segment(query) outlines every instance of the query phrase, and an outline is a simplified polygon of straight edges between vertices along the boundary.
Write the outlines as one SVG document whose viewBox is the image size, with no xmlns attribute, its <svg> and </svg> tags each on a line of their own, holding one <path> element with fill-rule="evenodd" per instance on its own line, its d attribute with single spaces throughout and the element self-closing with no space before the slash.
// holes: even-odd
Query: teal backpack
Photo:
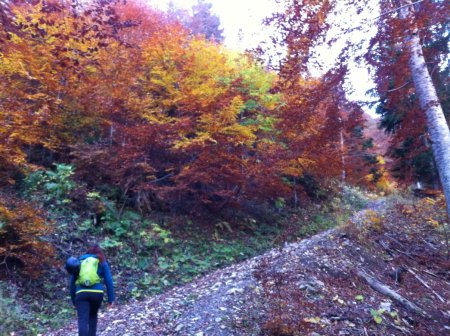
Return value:
<svg viewBox="0 0 450 336">
<path fill-rule="evenodd" d="M 75 283 L 78 285 L 89 287 L 101 282 L 100 278 L 97 273 L 98 269 L 99 259 L 95 257 L 88 257 L 85 259 L 81 260 L 79 275 Z"/>
</svg>

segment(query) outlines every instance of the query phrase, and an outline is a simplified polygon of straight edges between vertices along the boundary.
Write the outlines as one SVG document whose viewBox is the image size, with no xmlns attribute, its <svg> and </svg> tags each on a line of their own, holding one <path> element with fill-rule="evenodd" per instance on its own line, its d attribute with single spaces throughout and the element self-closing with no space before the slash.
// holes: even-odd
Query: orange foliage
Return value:
<svg viewBox="0 0 450 336">
<path fill-rule="evenodd" d="M 348 50 L 344 49 L 336 62 L 336 66 L 319 78 L 312 78 L 309 67 L 315 67 L 314 48 L 323 41 L 325 41 L 330 28 L 330 14 L 335 11 L 338 2 L 309 0 L 299 1 L 282 1 L 281 11 L 272 15 L 266 22 L 276 28 L 278 33 L 273 39 L 276 47 L 281 45 L 286 48 L 287 54 L 280 63 L 278 88 L 282 94 L 284 103 L 281 109 L 280 117 L 281 141 L 286 144 L 286 155 L 285 172 L 293 178 L 307 174 L 323 184 L 332 179 L 340 178 L 348 183 L 374 186 L 382 178 L 387 178 L 381 171 L 381 164 L 376 158 L 376 149 L 371 147 L 363 132 L 365 121 L 361 107 L 347 100 L 344 88 L 344 80 L 347 74 L 346 59 Z M 369 180 L 368 175 L 372 176 Z"/>
<path fill-rule="evenodd" d="M 53 256 L 54 252 L 51 244 L 43 241 L 41 237 L 50 232 L 50 227 L 41 214 L 29 204 L 25 202 L 13 199 L 0 194 L 0 249 L 1 267 L 8 269 L 12 267 L 18 267 L 27 275 L 33 278 L 39 276 L 46 267 L 53 262 Z"/>
<path fill-rule="evenodd" d="M 39 147 L 54 151 L 59 150 L 80 138 L 88 138 L 98 129 L 99 119 L 95 110 L 89 109 L 90 96 L 89 91 L 95 76 L 99 50 L 107 45 L 105 41 L 109 39 L 107 30 L 101 31 L 99 26 L 104 25 L 96 16 L 87 12 L 80 17 L 70 6 L 50 1 L 30 4 L 24 2 L 16 5 L 11 5 L 12 24 L 0 54 L 0 84 L 1 116 L 0 151 L 3 163 L 2 172 L 25 168 L 27 154 L 26 149 Z M 106 12 L 105 8 L 96 15 Z"/>
<path fill-rule="evenodd" d="M 127 199 L 142 208 L 152 209 L 156 208 L 198 213 L 205 210 L 216 211 L 228 206 L 238 207 L 253 201 L 273 201 L 279 197 L 291 197 L 304 187 L 297 182 L 308 175 L 323 184 L 340 175 L 343 168 L 341 159 L 349 147 L 341 148 L 340 135 L 345 134 L 347 140 L 353 141 L 345 129 L 352 112 L 346 110 L 342 87 L 345 69 L 331 71 L 321 78 L 309 78 L 305 66 L 313 41 L 326 26 L 325 18 L 330 4 L 317 5 L 315 0 L 308 7 L 308 33 L 291 31 L 286 38 L 289 56 L 283 62 L 278 77 L 261 66 L 250 56 L 231 52 L 219 44 L 191 35 L 180 25 L 164 18 L 163 14 L 138 1 L 116 2 L 94 1 L 88 6 L 56 1 L 38 1 L 34 3 L 12 4 L 13 24 L 7 28 L 7 37 L 0 53 L 0 126 L 0 173 L 12 182 L 18 171 L 24 171 L 34 164 L 49 165 L 56 159 L 75 163 L 78 177 L 94 188 L 102 184 L 117 185 Z"/>
</svg>

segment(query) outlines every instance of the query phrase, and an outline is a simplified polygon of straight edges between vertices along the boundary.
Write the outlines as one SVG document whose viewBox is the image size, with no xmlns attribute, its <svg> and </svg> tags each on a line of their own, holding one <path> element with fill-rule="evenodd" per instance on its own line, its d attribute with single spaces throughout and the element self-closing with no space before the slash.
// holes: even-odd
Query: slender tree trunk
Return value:
<svg viewBox="0 0 450 336">
<path fill-rule="evenodd" d="M 342 182 L 345 183 L 346 181 L 346 171 L 344 151 L 344 142 L 343 129 L 341 129 L 340 132 L 340 141 L 341 159 L 342 169 L 341 176 Z"/>
<path fill-rule="evenodd" d="M 403 0 L 402 4 L 407 6 L 400 9 L 400 18 L 410 21 L 412 29 L 408 32 L 405 39 L 409 54 L 409 66 L 418 98 L 422 109 L 426 114 L 428 129 L 432 143 L 432 148 L 446 200 L 447 208 L 447 213 L 450 219 L 450 132 L 440 103 L 437 96 L 435 88 L 425 62 L 419 36 L 418 31 L 413 22 L 414 18 L 414 9 L 410 0 Z"/>
</svg>

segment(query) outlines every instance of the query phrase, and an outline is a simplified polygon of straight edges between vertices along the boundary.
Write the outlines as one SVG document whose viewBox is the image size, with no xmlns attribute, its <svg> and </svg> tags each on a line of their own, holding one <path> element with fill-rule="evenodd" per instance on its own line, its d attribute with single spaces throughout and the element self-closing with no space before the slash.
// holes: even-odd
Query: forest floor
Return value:
<svg viewBox="0 0 450 336">
<path fill-rule="evenodd" d="M 173 288 L 160 295 L 150 297 L 145 300 L 111 308 L 101 312 L 98 334 L 103 336 L 166 335 L 224 336 L 231 335 L 275 335 L 279 336 L 302 335 L 450 335 L 450 279 L 448 251 L 444 236 L 427 222 L 414 219 L 418 208 L 414 203 L 408 204 L 387 201 L 383 198 L 369 203 L 367 208 L 355 214 L 345 227 L 329 230 L 313 237 L 272 250 L 262 255 L 214 272 L 184 286 Z M 75 335 L 77 330 L 75 320 L 66 327 L 58 331 L 48 332 L 49 336 Z"/>
</svg>

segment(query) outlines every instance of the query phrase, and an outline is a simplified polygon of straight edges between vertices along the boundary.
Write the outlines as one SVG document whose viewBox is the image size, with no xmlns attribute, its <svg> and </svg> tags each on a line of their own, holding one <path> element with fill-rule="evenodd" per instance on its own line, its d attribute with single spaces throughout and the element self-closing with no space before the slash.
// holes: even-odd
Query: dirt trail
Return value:
<svg viewBox="0 0 450 336">
<path fill-rule="evenodd" d="M 114 308 L 100 314 L 99 335 L 105 336 L 130 335 L 198 335 L 219 335 L 223 336 L 240 334 L 236 328 L 235 323 L 243 318 L 243 314 L 247 315 L 249 301 L 255 302 L 253 295 L 263 292 L 254 275 L 263 258 L 271 258 L 277 260 L 293 254 L 293 253 L 308 256 L 315 246 L 329 239 L 335 230 L 331 230 L 298 243 L 290 244 L 281 250 L 277 249 L 262 255 L 214 272 L 184 286 L 171 289 L 163 294 L 151 297 L 145 300 Z M 75 335 L 77 328 L 74 324 L 65 329 L 47 334 L 54 336 Z M 252 326 L 256 335 L 259 328 L 256 326 Z M 248 328 L 242 335 L 249 335 Z"/>
<path fill-rule="evenodd" d="M 214 272 L 181 287 L 174 288 L 160 295 L 150 297 L 145 300 L 113 308 L 100 315 L 99 332 L 100 336 L 169 335 L 221 336 L 236 335 L 267 335 L 274 332 L 269 322 L 285 314 L 273 303 L 285 296 L 287 300 L 298 296 L 297 302 L 287 305 L 286 309 L 302 309 L 298 313 L 304 325 L 302 335 L 386 335 L 421 334 L 412 332 L 412 327 L 402 320 L 384 317 L 385 325 L 381 330 L 369 312 L 382 306 L 403 320 L 418 324 L 419 319 L 371 289 L 355 274 L 358 269 L 369 269 L 374 275 L 386 271 L 386 263 L 349 238 L 347 234 L 337 229 L 333 229 L 304 240 L 286 245 L 281 249 L 274 249 L 265 254 Z M 368 210 L 384 211 L 386 200 L 380 199 L 370 203 L 366 209 L 355 214 L 351 221 L 356 223 L 363 221 Z M 76 335 L 76 327 L 73 323 L 62 330 L 47 334 L 51 336 Z M 359 294 L 363 299 L 355 300 Z"/>
</svg>

